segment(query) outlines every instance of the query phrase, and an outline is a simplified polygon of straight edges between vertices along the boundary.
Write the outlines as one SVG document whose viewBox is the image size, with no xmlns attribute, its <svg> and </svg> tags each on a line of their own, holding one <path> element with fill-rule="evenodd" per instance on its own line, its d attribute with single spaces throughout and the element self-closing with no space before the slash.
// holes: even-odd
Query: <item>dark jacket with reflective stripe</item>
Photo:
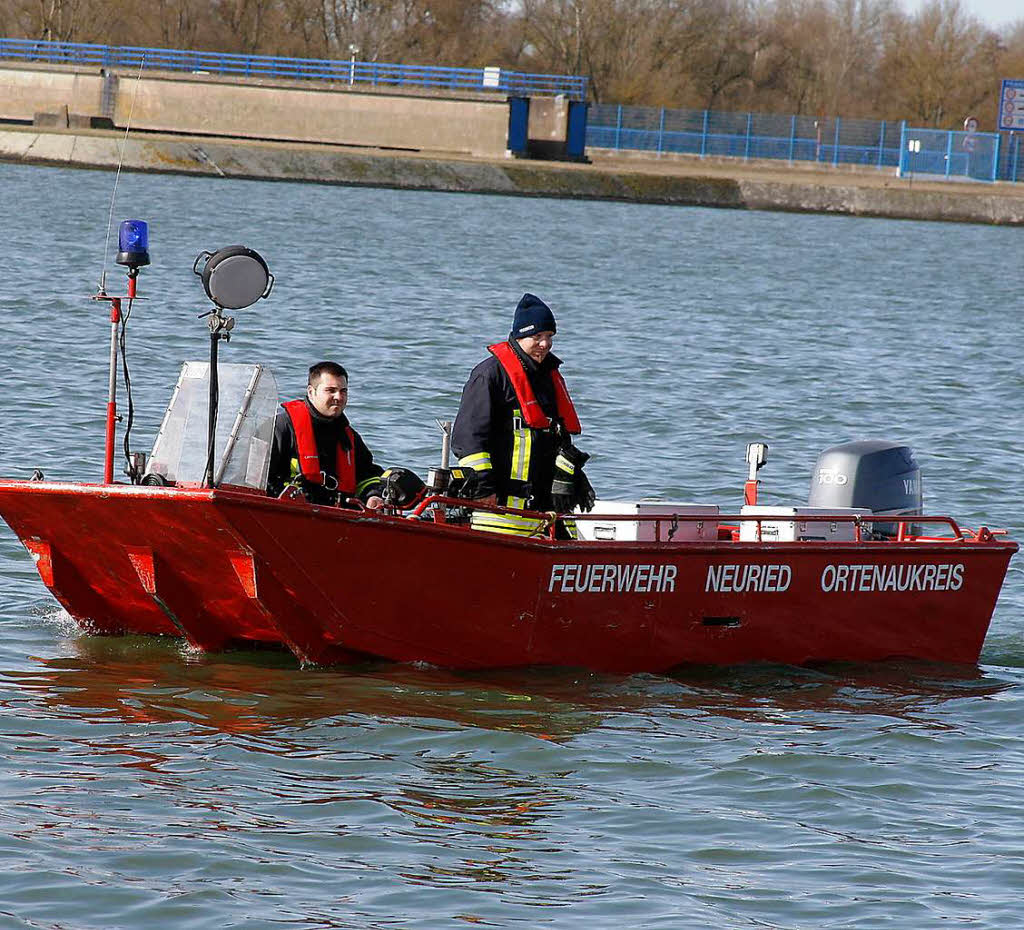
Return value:
<svg viewBox="0 0 1024 930">
<path fill-rule="evenodd" d="M 277 497 L 292 477 L 292 460 L 298 457 L 297 444 L 293 425 L 287 411 L 282 408 L 278 411 L 275 423 L 273 444 L 271 454 L 267 490 L 271 496 Z M 336 418 L 328 418 L 319 413 L 306 399 L 306 405 L 310 411 L 320 464 L 321 471 L 334 480 L 327 483 L 336 487 L 336 446 L 340 443 L 345 450 L 350 446 L 345 429 L 350 424 L 344 413 Z M 384 469 L 374 463 L 372 455 L 357 431 L 353 430 L 355 441 L 355 468 L 357 489 L 367 478 L 378 477 Z M 305 495 L 314 503 L 333 503 L 335 492 L 304 482 Z"/>
<path fill-rule="evenodd" d="M 496 491 L 501 504 L 508 495 L 513 443 L 513 412 L 520 407 L 513 385 L 497 358 L 491 355 L 473 369 L 464 388 L 459 410 L 452 432 L 452 452 L 459 459 L 477 452 L 490 453 Z M 529 474 L 532 496 L 526 506 L 531 509 L 548 510 L 552 506 L 550 493 L 558 442 L 553 431 L 535 430 L 533 438 Z M 513 340 L 511 345 L 522 362 L 539 404 L 548 418 L 557 419 L 556 395 L 549 373 L 562 364 L 551 352 L 540 366 L 523 352 Z"/>
</svg>

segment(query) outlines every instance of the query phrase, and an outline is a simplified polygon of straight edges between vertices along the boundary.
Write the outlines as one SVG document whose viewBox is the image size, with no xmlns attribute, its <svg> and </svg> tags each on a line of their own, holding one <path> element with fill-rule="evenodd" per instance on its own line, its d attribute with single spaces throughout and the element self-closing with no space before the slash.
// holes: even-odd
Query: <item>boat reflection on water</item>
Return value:
<svg viewBox="0 0 1024 930">
<path fill-rule="evenodd" d="M 834 718 L 825 721 L 826 715 L 863 714 L 921 721 L 947 701 L 990 696 L 1014 687 L 1016 683 L 992 675 L 973 665 L 954 665 L 913 660 L 890 660 L 877 663 L 830 662 L 811 666 L 748 665 L 724 670 L 716 667 L 688 667 L 675 669 L 673 680 L 699 690 L 710 709 L 715 695 L 714 712 L 749 720 L 760 714 L 767 721 L 785 721 L 795 714 L 804 714 L 803 727 L 827 729 L 834 725 Z"/>
<path fill-rule="evenodd" d="M 591 800 L 595 777 L 601 792 L 619 793 L 636 779 L 651 786 L 691 784 L 695 771 L 708 776 L 695 787 L 706 806 L 736 790 L 728 784 L 768 747 L 813 747 L 844 732 L 857 747 L 892 729 L 943 731 L 952 725 L 943 704 L 997 693 L 1013 685 L 969 668 L 913 663 L 800 667 L 685 668 L 670 676 L 613 676 L 568 669 L 514 670 L 477 675 L 388 663 L 338 670 L 300 669 L 289 653 L 272 650 L 211 655 L 186 651 L 176 642 L 151 638 L 74 635 L 64 641 L 69 650 L 0 676 L 16 680 L 20 710 L 33 732 L 63 728 L 66 745 L 52 783 L 58 792 L 72 791 L 83 779 L 110 779 L 118 768 L 143 772 L 126 787 L 136 797 L 168 793 L 185 820 L 202 811 L 202 829 L 234 830 L 241 823 L 301 830 L 364 850 L 368 834 L 384 850 L 425 843 L 431 849 L 427 861 L 395 864 L 407 881 L 427 886 L 455 882 L 486 886 L 544 877 L 544 862 L 522 852 L 531 842 L 549 842 L 559 818 Z"/>
<path fill-rule="evenodd" d="M 566 740 L 598 723 L 590 709 L 571 704 L 574 679 L 564 681 L 559 695 L 556 676 L 494 675 L 486 679 L 415 666 L 380 663 L 337 669 L 301 669 L 291 654 L 272 649 L 214 654 L 193 652 L 178 641 L 139 636 L 99 637 L 80 635 L 71 639 L 74 655 L 40 659 L 38 671 L 18 674 L 19 684 L 59 714 L 70 709 L 88 718 L 163 723 L 185 722 L 230 733 L 274 733 L 287 742 L 290 729 L 304 729 L 314 724 L 363 726 L 367 717 L 381 723 L 412 723 L 419 728 L 458 726 L 500 731 L 515 731 L 551 741 Z M 533 678 L 539 687 L 536 692 L 523 690 Z M 544 679 L 553 687 L 544 694 Z"/>
<path fill-rule="evenodd" d="M 974 667 L 906 660 L 877 663 L 829 663 L 811 668 L 762 664 L 732 667 L 684 666 L 667 675 L 612 676 L 578 669 L 543 668 L 499 670 L 480 674 L 382 662 L 341 669 L 301 669 L 290 654 L 272 649 L 213 654 L 193 652 L 178 641 L 139 636 L 109 637 L 71 636 L 72 655 L 37 659 L 38 671 L 17 673 L 19 684 L 59 714 L 67 710 L 98 720 L 155 723 L 188 723 L 228 733 L 275 733 L 282 741 L 312 725 L 366 726 L 368 722 L 410 724 L 420 729 L 459 727 L 515 732 L 558 743 L 600 727 L 608 717 L 624 714 L 656 719 L 726 717 L 757 723 L 783 722 L 795 713 L 812 712 L 802 724 L 813 727 L 831 714 L 866 713 L 901 718 L 928 714 L 946 701 L 997 694 L 1015 684 Z"/>
</svg>

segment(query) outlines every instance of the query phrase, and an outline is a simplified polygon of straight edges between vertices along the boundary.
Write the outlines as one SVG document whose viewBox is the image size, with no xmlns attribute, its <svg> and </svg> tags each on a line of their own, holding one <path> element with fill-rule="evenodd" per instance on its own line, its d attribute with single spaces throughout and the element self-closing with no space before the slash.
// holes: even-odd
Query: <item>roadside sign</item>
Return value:
<svg viewBox="0 0 1024 930">
<path fill-rule="evenodd" d="M 999 104 L 998 129 L 1006 131 L 1024 131 L 1024 79 L 1003 79 L 1000 92 Z"/>
</svg>

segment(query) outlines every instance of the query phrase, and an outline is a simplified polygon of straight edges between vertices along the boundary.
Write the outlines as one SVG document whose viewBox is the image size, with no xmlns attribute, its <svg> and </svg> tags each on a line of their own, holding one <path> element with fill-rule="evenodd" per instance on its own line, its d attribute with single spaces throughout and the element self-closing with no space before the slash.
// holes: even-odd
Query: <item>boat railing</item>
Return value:
<svg viewBox="0 0 1024 930">
<path fill-rule="evenodd" d="M 559 520 L 572 519 L 575 515 L 519 509 L 462 498 L 458 498 L 441 495 L 430 495 L 423 498 L 407 515 L 411 518 L 421 518 L 428 509 L 432 507 L 436 522 L 449 522 L 446 518 L 448 508 L 459 508 L 465 510 L 504 514 L 538 521 L 538 532 L 533 535 L 554 537 Z"/>
<path fill-rule="evenodd" d="M 790 515 L 781 514 L 715 514 L 713 518 L 721 531 L 727 531 L 728 536 L 719 535 L 719 541 L 737 541 L 739 526 L 744 523 L 757 525 L 756 542 L 762 542 L 762 528 L 765 523 L 793 522 L 802 526 L 809 523 L 829 524 L 833 527 L 842 523 L 853 524 L 854 542 L 879 541 L 870 530 L 876 524 L 896 526 L 895 535 L 887 532 L 885 541 L 907 542 L 911 541 L 922 542 L 967 541 L 986 542 L 1006 532 L 982 526 L 976 531 L 963 528 L 950 516 L 834 513 Z M 408 515 L 418 519 L 431 507 L 438 522 L 445 522 L 444 515 L 449 507 L 526 517 L 539 523 L 535 536 L 555 539 L 559 523 L 587 521 L 645 523 L 655 523 L 654 542 L 672 542 L 680 524 L 703 524 L 709 521 L 709 514 L 564 513 L 523 510 L 439 495 L 424 497 Z M 916 528 L 923 525 L 949 530 L 952 535 L 921 535 Z M 851 540 L 832 540 L 834 544 Z"/>
<path fill-rule="evenodd" d="M 906 515 L 900 518 L 890 514 L 833 514 L 823 513 L 792 516 L 785 514 L 748 515 L 744 514 L 723 514 L 719 516 L 720 523 L 757 522 L 757 542 L 762 541 L 761 534 L 764 523 L 790 522 L 802 525 L 809 523 L 825 523 L 834 526 L 843 523 L 853 524 L 855 542 L 876 541 L 872 538 L 864 539 L 865 524 L 896 525 L 895 541 L 961 541 L 974 538 L 976 534 L 965 530 L 950 516 Z M 953 536 L 924 536 L 914 531 L 915 526 L 925 524 L 948 527 Z M 893 538 L 889 533 L 886 538 Z"/>
<path fill-rule="evenodd" d="M 997 534 L 984 527 L 977 533 L 966 531 L 951 517 L 911 515 L 898 518 L 893 515 L 875 514 L 803 514 L 796 516 L 781 513 L 760 515 L 738 514 L 717 514 L 716 518 L 720 528 L 729 530 L 733 540 L 741 523 L 756 523 L 756 542 L 762 542 L 762 530 L 765 523 L 791 522 L 802 526 L 808 523 L 829 524 L 833 527 L 842 523 L 853 524 L 855 542 L 865 542 L 865 524 L 897 525 L 895 541 L 962 541 L 975 538 L 983 531 L 990 536 Z M 709 516 L 698 514 L 663 514 L 651 515 L 629 514 L 584 514 L 580 513 L 555 517 L 559 519 L 643 522 L 656 522 L 655 541 L 671 541 L 676 527 L 681 523 L 696 524 L 707 522 Z M 924 524 L 948 527 L 953 536 L 923 536 L 915 532 L 913 526 Z M 662 528 L 666 523 L 669 527 L 667 539 L 662 540 Z M 817 538 L 816 542 L 826 541 Z"/>
</svg>

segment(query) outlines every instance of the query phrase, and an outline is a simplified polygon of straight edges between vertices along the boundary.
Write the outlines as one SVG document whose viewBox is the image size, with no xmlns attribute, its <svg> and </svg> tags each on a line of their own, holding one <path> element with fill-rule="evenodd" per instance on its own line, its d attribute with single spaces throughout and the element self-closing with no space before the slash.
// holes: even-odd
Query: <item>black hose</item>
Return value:
<svg viewBox="0 0 1024 930">
<path fill-rule="evenodd" d="M 138 479 L 133 470 L 130 452 L 130 433 L 133 425 L 134 411 L 130 374 L 126 354 L 126 328 L 132 312 L 133 299 L 129 298 L 126 312 L 121 316 L 118 341 L 122 363 L 123 377 L 127 398 L 127 411 L 126 426 L 123 441 L 123 451 L 127 466 L 126 473 L 130 476 L 132 483 L 137 483 Z"/>
</svg>

